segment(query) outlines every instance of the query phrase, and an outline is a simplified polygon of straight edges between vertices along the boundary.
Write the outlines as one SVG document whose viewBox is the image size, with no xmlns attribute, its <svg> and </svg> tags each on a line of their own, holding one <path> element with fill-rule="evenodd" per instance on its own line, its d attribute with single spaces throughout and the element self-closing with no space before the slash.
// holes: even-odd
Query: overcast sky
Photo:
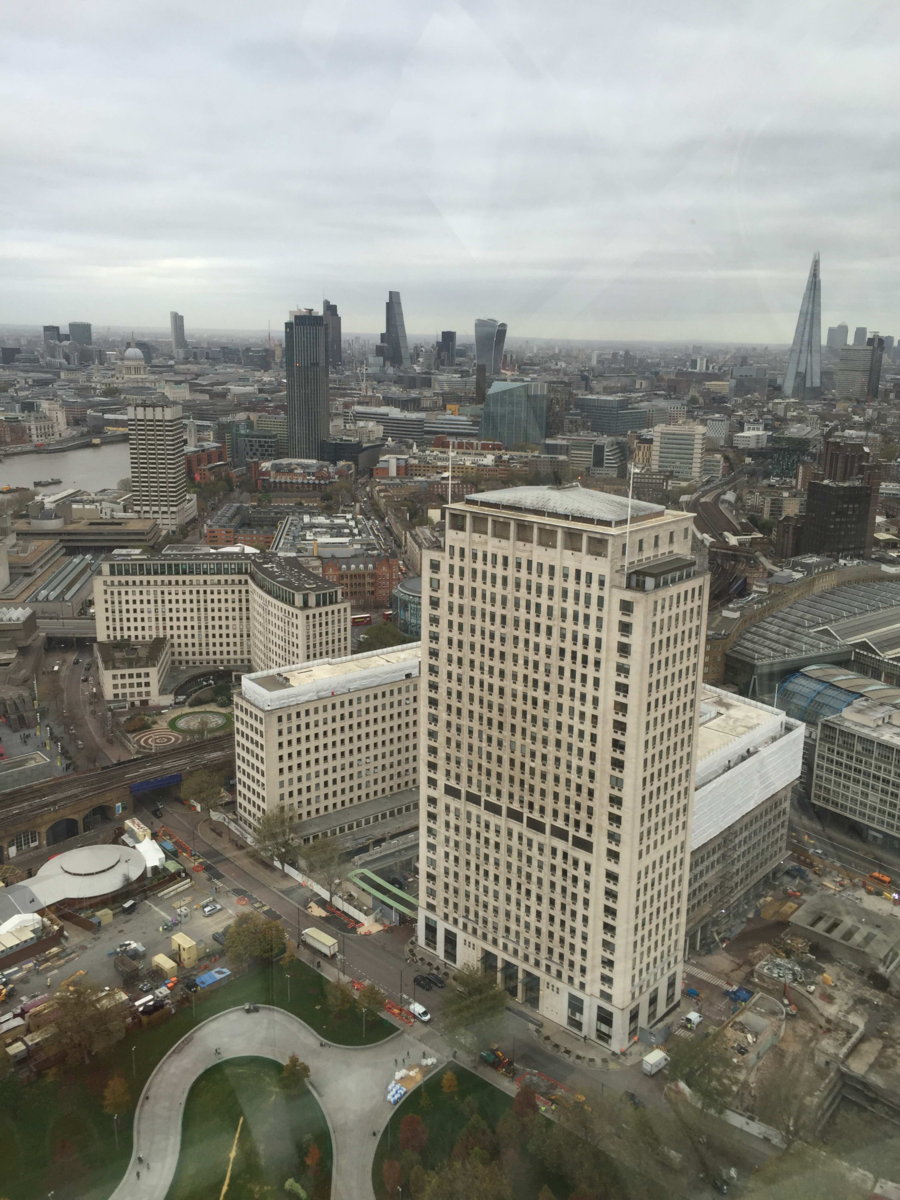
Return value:
<svg viewBox="0 0 900 1200">
<path fill-rule="evenodd" d="M 400 289 L 411 335 L 454 328 L 467 338 L 478 315 L 507 320 L 511 336 L 789 342 L 813 251 L 822 254 L 823 324 L 844 320 L 900 336 L 897 245 L 900 85 L 894 5 L 824 0 L 631 0 L 460 0 L 290 0 L 33 0 L 5 6 L 0 47 L 0 212 L 0 322 L 166 325 L 171 307 L 185 313 L 186 328 L 279 328 L 290 308 L 337 302 L 346 330 L 380 331 L 387 289 Z"/>
</svg>

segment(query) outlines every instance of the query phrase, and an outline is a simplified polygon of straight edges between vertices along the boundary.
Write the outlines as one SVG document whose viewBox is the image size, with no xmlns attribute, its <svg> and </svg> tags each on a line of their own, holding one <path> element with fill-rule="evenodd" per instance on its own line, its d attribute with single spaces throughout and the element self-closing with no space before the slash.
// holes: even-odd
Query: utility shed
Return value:
<svg viewBox="0 0 900 1200">
<path fill-rule="evenodd" d="M 197 945 L 194 939 L 182 932 L 176 932 L 171 939 L 171 948 L 174 956 L 183 967 L 193 967 L 197 964 L 199 956 Z"/>
</svg>

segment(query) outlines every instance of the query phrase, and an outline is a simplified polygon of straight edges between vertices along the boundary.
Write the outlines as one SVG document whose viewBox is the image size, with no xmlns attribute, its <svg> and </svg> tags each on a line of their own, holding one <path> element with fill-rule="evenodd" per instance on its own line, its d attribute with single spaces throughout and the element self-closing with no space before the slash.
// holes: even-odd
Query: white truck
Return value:
<svg viewBox="0 0 900 1200">
<path fill-rule="evenodd" d="M 655 1049 L 643 1057 L 642 1062 L 642 1069 L 644 1074 L 652 1076 L 665 1068 L 668 1064 L 670 1060 L 668 1055 L 662 1049 Z"/>
<path fill-rule="evenodd" d="M 301 938 L 304 942 L 318 953 L 329 958 L 333 957 L 337 954 L 339 945 L 337 939 L 313 927 L 302 930 Z"/>
</svg>

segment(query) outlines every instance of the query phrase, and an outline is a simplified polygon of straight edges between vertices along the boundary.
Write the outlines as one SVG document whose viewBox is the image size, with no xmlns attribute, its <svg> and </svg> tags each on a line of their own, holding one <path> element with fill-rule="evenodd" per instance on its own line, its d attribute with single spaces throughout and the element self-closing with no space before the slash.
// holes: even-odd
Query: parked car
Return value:
<svg viewBox="0 0 900 1200">
<path fill-rule="evenodd" d="M 415 976 L 413 981 L 416 986 L 425 991 L 429 991 L 432 990 L 433 984 L 429 977 L 425 975 L 420 974 Z"/>
<path fill-rule="evenodd" d="M 222 911 L 222 906 L 214 901 L 208 901 L 202 905 L 202 912 L 204 916 L 210 916 Z"/>
<path fill-rule="evenodd" d="M 408 1010 L 415 1018 L 424 1023 L 430 1022 L 431 1016 L 427 1009 L 417 1002 L 410 1002 L 407 1006 Z"/>
<path fill-rule="evenodd" d="M 198 985 L 195 979 L 189 977 L 182 980 L 183 985 L 188 992 L 194 992 L 198 990 Z"/>
<path fill-rule="evenodd" d="M 434 986 L 440 989 L 444 988 L 446 985 L 446 981 L 437 972 L 429 972 L 426 976 Z"/>
<path fill-rule="evenodd" d="M 212 934 L 212 940 L 219 945 L 225 946 L 227 930 L 220 930 L 222 931 L 217 931 Z"/>
</svg>

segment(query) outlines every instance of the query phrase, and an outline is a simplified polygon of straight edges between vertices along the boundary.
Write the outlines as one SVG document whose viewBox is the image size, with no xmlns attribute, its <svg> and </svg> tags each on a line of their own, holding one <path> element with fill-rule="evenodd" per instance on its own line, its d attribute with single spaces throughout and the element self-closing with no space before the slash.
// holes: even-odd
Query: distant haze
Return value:
<svg viewBox="0 0 900 1200">
<path fill-rule="evenodd" d="M 894 144 L 900 92 L 893 7 L 884 4 L 759 0 L 743 5 L 641 0 L 627 7 L 576 0 L 548 9 L 543 0 L 305 4 L 151 0 L 135 6 L 107 0 L 6 5 L 0 54 L 2 206 L 0 321 L 16 325 L 85 321 L 164 330 L 172 307 L 185 315 L 186 330 L 277 329 L 291 307 L 337 302 L 345 329 L 380 329 L 388 289 L 401 291 L 408 331 L 454 329 L 466 339 L 478 315 L 505 320 L 513 337 L 789 343 L 812 252 L 822 254 L 823 319 L 900 335 L 900 311 L 891 243 L 900 166 Z"/>
</svg>

